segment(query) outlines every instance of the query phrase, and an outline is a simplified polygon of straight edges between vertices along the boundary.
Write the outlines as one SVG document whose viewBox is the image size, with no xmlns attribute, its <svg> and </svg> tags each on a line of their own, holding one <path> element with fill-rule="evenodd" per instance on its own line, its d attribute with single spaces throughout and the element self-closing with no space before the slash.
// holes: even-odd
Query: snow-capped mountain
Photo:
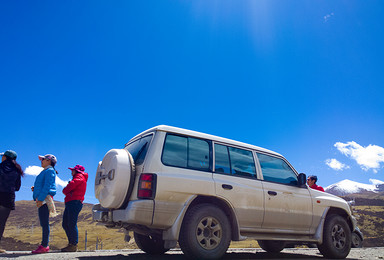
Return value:
<svg viewBox="0 0 384 260">
<path fill-rule="evenodd" d="M 331 185 L 325 188 L 325 191 L 332 194 L 339 196 L 344 196 L 350 194 L 366 192 L 368 191 L 373 192 L 379 192 L 384 191 L 384 182 L 379 180 L 372 179 L 368 180 L 372 183 L 370 184 L 364 184 L 353 181 L 347 179 Z"/>
</svg>

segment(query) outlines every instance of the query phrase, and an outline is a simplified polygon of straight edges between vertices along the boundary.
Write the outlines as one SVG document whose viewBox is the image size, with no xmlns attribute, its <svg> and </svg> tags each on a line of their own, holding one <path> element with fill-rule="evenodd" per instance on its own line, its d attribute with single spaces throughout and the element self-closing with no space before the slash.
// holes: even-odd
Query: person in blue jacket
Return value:
<svg viewBox="0 0 384 260">
<path fill-rule="evenodd" d="M 44 168 L 36 178 L 34 184 L 31 188 L 33 192 L 33 200 L 35 201 L 38 208 L 38 214 L 40 222 L 42 229 L 42 238 L 41 245 L 35 250 L 31 252 L 34 254 L 46 253 L 49 252 L 49 245 L 48 247 L 50 230 L 49 223 L 49 211 L 48 207 L 44 201 L 48 195 L 53 197 L 56 193 L 56 185 L 55 181 L 57 172 L 54 168 L 57 162 L 57 160 L 55 156 L 51 154 L 48 154 L 44 156 L 39 156 L 39 160 L 41 161 L 41 166 Z"/>
</svg>

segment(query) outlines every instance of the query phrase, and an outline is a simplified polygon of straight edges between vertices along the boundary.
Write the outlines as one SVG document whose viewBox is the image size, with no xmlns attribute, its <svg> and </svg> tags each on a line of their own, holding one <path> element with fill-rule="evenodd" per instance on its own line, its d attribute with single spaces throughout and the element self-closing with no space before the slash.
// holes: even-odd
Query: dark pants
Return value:
<svg viewBox="0 0 384 260">
<path fill-rule="evenodd" d="M 6 222 L 9 216 L 11 209 L 5 207 L 0 205 L 0 241 L 2 237 L 4 232 Z"/>
<path fill-rule="evenodd" d="M 50 227 L 49 226 L 49 213 L 48 206 L 45 204 L 39 208 L 38 209 L 38 214 L 40 222 L 40 224 L 42 228 L 42 240 L 41 245 L 45 247 L 47 247 L 49 242 Z"/>
<path fill-rule="evenodd" d="M 74 200 L 65 203 L 65 209 L 63 215 L 63 219 L 62 226 L 65 231 L 68 238 L 68 240 L 69 244 L 76 245 L 78 244 L 78 230 L 77 226 L 78 216 L 83 206 L 83 205 L 80 200 Z"/>
</svg>

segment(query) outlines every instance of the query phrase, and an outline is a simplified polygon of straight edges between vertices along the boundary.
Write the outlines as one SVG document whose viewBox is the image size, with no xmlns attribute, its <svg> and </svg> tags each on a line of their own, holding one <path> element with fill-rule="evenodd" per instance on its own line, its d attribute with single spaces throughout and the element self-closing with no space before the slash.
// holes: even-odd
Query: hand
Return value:
<svg viewBox="0 0 384 260">
<path fill-rule="evenodd" d="M 36 206 L 39 208 L 44 204 L 42 203 L 44 202 L 40 201 L 37 200 L 36 202 Z"/>
<path fill-rule="evenodd" d="M 32 193 L 34 190 L 34 186 L 32 186 L 31 189 Z"/>
</svg>

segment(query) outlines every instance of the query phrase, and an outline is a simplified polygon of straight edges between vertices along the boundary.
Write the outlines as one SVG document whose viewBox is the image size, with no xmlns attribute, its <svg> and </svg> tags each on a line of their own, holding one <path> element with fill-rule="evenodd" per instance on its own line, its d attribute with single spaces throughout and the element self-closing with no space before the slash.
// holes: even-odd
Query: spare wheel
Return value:
<svg viewBox="0 0 384 260">
<path fill-rule="evenodd" d="M 102 207 L 114 209 L 119 208 L 125 208 L 128 202 L 134 184 L 135 174 L 135 167 L 133 159 L 130 153 L 124 149 L 113 149 L 108 151 L 101 162 L 99 162 L 98 168 L 96 173 L 95 186 L 95 195 Z"/>
</svg>

